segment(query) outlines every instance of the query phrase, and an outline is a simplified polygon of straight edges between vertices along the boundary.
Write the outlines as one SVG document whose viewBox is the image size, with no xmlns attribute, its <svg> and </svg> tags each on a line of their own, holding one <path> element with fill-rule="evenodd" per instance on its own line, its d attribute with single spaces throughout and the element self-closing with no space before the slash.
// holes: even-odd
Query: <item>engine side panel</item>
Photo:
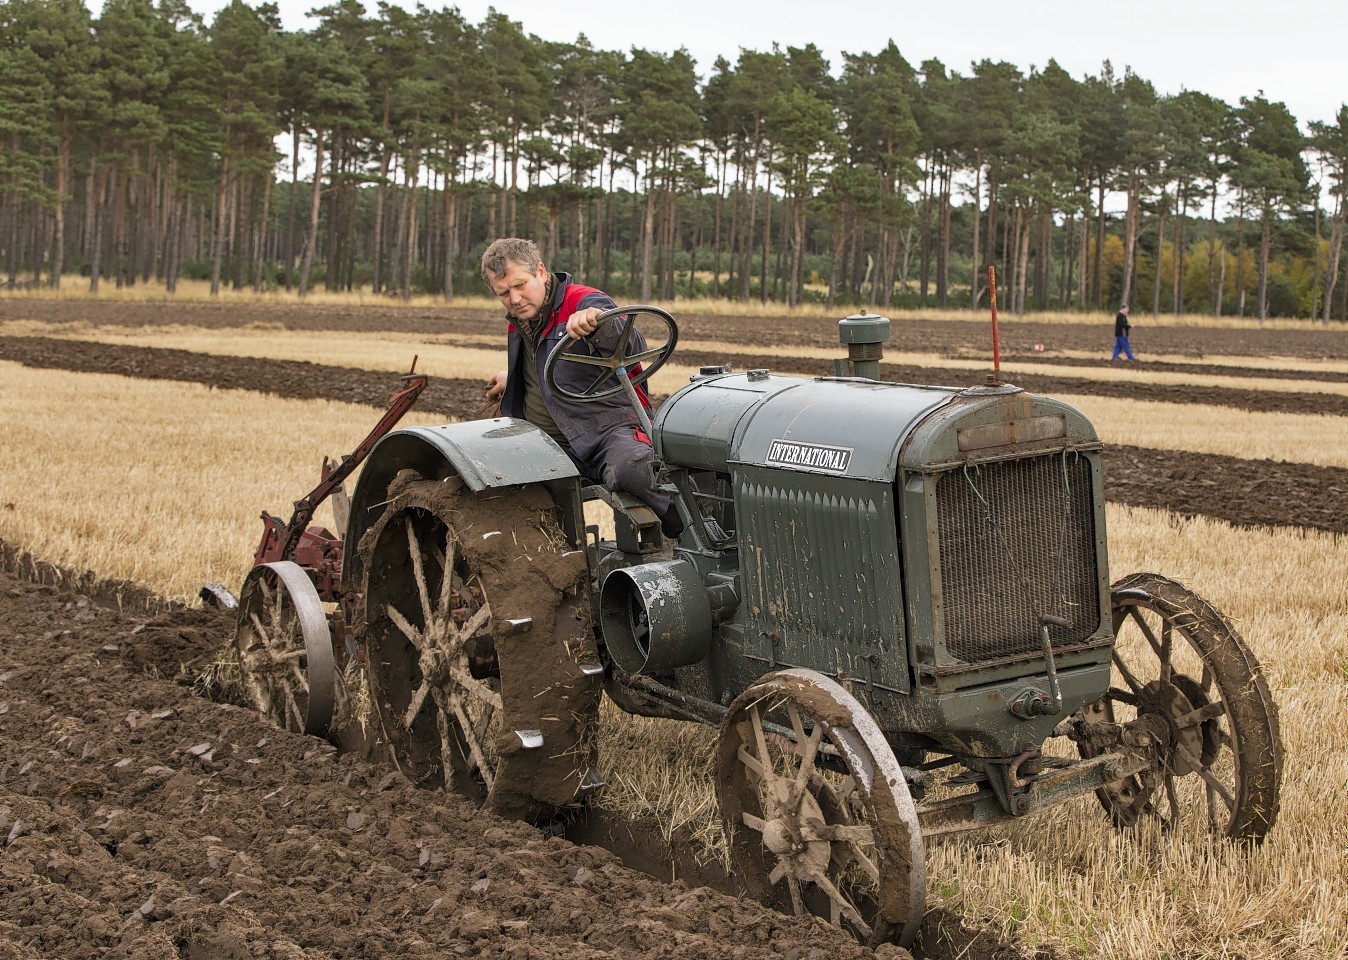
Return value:
<svg viewBox="0 0 1348 960">
<path fill-rule="evenodd" d="M 909 671 L 903 632 L 903 595 L 891 484 L 737 464 L 735 471 L 736 513 L 740 523 L 740 559 L 743 596 L 738 619 L 744 629 L 745 655 L 764 664 L 764 670 L 790 666 L 808 667 L 832 675 L 841 674 L 900 693 L 909 690 Z"/>
</svg>

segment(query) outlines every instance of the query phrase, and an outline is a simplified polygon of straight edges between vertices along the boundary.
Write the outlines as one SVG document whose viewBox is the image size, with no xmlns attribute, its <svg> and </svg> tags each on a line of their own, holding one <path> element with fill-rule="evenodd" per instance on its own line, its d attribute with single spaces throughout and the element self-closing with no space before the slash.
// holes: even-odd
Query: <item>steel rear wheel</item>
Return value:
<svg viewBox="0 0 1348 960">
<path fill-rule="evenodd" d="M 752 895 L 796 915 L 813 914 L 846 929 L 863 942 L 911 944 L 922 919 L 925 894 L 924 849 L 916 811 L 899 765 L 875 723 L 862 706 L 836 682 L 812 671 L 795 668 L 764 676 L 736 699 L 722 723 L 718 745 L 717 778 L 720 805 L 735 870 Z"/>
<path fill-rule="evenodd" d="M 1087 724 L 1123 724 L 1149 720 L 1159 747 L 1159 762 L 1152 768 L 1109 785 L 1096 793 L 1116 824 L 1126 827 L 1154 817 L 1164 830 L 1201 829 L 1239 840 L 1259 842 L 1276 821 L 1282 772 L 1282 752 L 1277 711 L 1258 661 L 1226 619 L 1207 602 L 1173 580 L 1151 573 L 1137 573 L 1114 583 L 1112 596 L 1115 645 L 1109 694 L 1078 713 Z M 1082 755 L 1091 756 L 1101 751 L 1082 744 Z"/>
<path fill-rule="evenodd" d="M 328 620 L 316 590 L 304 570 L 290 560 L 257 565 L 249 574 L 241 591 L 235 635 L 245 695 L 257 710 L 283 729 L 318 736 L 328 734 L 335 708 L 337 675 Z"/>
<path fill-rule="evenodd" d="M 596 661 L 590 634 L 587 571 L 583 552 L 570 550 L 551 519 L 553 506 L 545 491 L 533 489 L 453 494 L 445 483 L 421 480 L 395 485 L 386 513 L 363 541 L 368 547 L 362 635 L 378 727 L 398 768 L 416 784 L 451 787 L 481 799 L 496 812 L 529 820 L 544 820 L 585 792 L 595 780 L 593 734 L 601 678 L 583 668 Z"/>
</svg>

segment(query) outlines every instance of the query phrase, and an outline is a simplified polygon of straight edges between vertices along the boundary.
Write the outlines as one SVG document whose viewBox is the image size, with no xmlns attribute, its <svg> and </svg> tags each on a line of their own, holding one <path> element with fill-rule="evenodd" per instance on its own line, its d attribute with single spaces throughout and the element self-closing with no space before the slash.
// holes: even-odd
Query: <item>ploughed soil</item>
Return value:
<svg viewBox="0 0 1348 960">
<path fill-rule="evenodd" d="M 668 879 L 678 852 L 658 849 L 638 829 L 577 820 L 545 830 L 498 818 L 456 794 L 413 787 L 386 763 L 275 729 L 251 710 L 214 700 L 201 674 L 233 632 L 233 613 L 169 606 L 134 585 L 107 583 L 93 571 L 57 571 L 24 554 L 20 544 L 0 544 L 0 958 L 342 958 L 487 956 L 553 958 L 739 957 L 838 958 L 900 955 L 887 946 L 874 954 L 825 924 L 786 917 L 739 896 L 734 879 L 682 866 L 683 881 Z M 1106 492 L 1111 499 L 1249 524 L 1297 525 L 1344 532 L 1348 471 L 1114 446 L 1106 451 Z M 171 379 L 383 405 L 397 385 L 397 371 L 382 374 L 316 365 L 25 337 L 0 337 L 0 358 L 35 366 Z M 483 344 L 500 344 L 500 318 L 487 311 L 82 302 L 0 301 L 0 317 L 107 324 L 282 325 L 289 329 L 481 333 Z M 1137 325 L 1137 352 L 1348 359 L 1348 339 L 1339 331 L 1199 331 Z M 681 360 L 822 375 L 808 363 L 756 356 L 753 347 L 799 343 L 837 350 L 835 323 L 691 316 L 681 319 L 684 337 L 743 343 L 732 358 L 679 354 Z M 1035 375 L 1036 344 L 1108 351 L 1111 330 L 1015 322 L 1002 328 L 1008 378 L 1038 392 L 1097 392 L 1117 386 Z M 1125 395 L 1251 408 L 1344 413 L 1339 398 L 1178 388 L 1147 392 L 1143 362 Z M 927 957 L 1020 958 L 1017 950 L 933 910 L 915 952 Z M 969 323 L 895 323 L 892 347 L 973 356 Z M 478 414 L 481 383 L 434 380 L 417 406 L 454 419 Z M 948 379 L 951 373 L 892 368 L 884 375 L 913 382 Z M 1252 377 L 1287 373 L 1212 366 L 1211 372 Z"/>
<path fill-rule="evenodd" d="M 232 615 L 213 610 L 118 611 L 101 597 L 0 574 L 0 855 L 0 958 L 193 958 L 199 960 L 434 957 L 629 958 L 785 957 L 852 958 L 901 955 L 895 947 L 872 952 L 823 922 L 785 917 L 754 902 L 701 886 L 666 882 L 628 868 L 610 851 L 490 815 L 454 793 L 416 788 L 385 764 L 364 761 L 319 739 L 282 732 L 253 711 L 198 696 L 191 680 L 232 632 Z M 976 956 L 992 956 L 998 948 L 985 936 L 961 934 Z"/>
</svg>

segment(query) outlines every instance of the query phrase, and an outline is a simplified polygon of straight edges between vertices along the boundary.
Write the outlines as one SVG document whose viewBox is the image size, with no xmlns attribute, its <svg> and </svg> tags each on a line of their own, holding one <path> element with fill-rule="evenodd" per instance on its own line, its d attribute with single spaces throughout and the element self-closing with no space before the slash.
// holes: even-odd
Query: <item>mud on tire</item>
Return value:
<svg viewBox="0 0 1348 960">
<path fill-rule="evenodd" d="M 430 482 L 406 471 L 392 481 L 386 511 L 359 544 L 366 574 L 358 633 L 370 678 L 375 729 L 397 767 L 415 783 L 456 788 L 482 799 L 493 812 L 537 822 L 576 800 L 593 774 L 600 681 L 582 672 L 581 665 L 596 662 L 590 619 L 588 572 L 584 551 L 574 549 L 561 532 L 551 496 L 539 485 L 471 493 L 456 479 Z"/>
</svg>

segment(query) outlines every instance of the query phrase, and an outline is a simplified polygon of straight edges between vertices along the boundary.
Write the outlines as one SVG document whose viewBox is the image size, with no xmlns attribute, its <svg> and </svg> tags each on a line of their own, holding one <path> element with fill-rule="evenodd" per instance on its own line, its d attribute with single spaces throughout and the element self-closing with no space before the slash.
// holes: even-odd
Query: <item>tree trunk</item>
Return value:
<svg viewBox="0 0 1348 960">
<path fill-rule="evenodd" d="M 405 303 L 411 300 L 411 282 L 415 264 L 417 260 L 417 219 L 418 205 L 416 196 L 418 184 L 418 165 L 413 163 L 407 174 L 407 192 L 409 197 L 406 242 L 399 244 L 404 247 L 403 267 L 401 279 L 401 298 Z"/>
<path fill-rule="evenodd" d="M 321 189 L 321 174 L 324 157 L 323 138 L 324 131 L 319 127 L 315 132 L 315 165 L 310 202 L 309 225 L 301 260 L 298 283 L 298 296 L 303 299 L 309 290 L 310 276 L 316 245 L 320 217 Z"/>
<path fill-rule="evenodd" d="M 265 176 L 261 214 L 256 229 L 256 250 L 254 260 L 254 279 L 253 288 L 255 293 L 261 293 L 265 288 L 265 276 L 266 248 L 268 241 L 267 227 L 269 222 L 270 203 L 274 178 L 270 169 Z"/>
<path fill-rule="evenodd" d="M 219 292 L 225 244 L 225 234 L 228 217 L 228 188 L 232 175 L 229 158 L 227 156 L 223 162 L 220 179 L 216 191 L 216 215 L 212 237 L 212 267 L 209 293 L 213 297 L 218 296 Z"/>
<path fill-rule="evenodd" d="M 1237 315 L 1241 317 L 1245 316 L 1245 301 L 1246 297 L 1244 280 L 1245 252 L 1244 218 L 1245 212 L 1243 190 L 1238 193 L 1238 244 L 1236 270 L 1237 304 Z"/>
<path fill-rule="evenodd" d="M 106 217 L 104 212 L 106 185 L 109 174 L 103 173 L 95 175 L 93 162 L 90 166 L 88 188 L 90 193 L 87 205 L 89 212 L 86 228 L 88 240 L 88 262 L 90 266 L 89 292 L 96 294 L 99 289 L 100 277 L 102 266 L 103 234 Z"/>
<path fill-rule="evenodd" d="M 642 262 L 640 280 L 641 302 L 649 302 L 651 297 L 654 235 L 654 183 L 653 174 L 654 164 L 651 163 L 648 169 L 644 216 L 642 223 Z"/>
<path fill-rule="evenodd" d="M 760 303 L 766 303 L 767 297 L 768 263 L 771 247 L 771 227 L 773 208 L 773 201 L 771 189 L 772 180 L 771 159 L 771 151 L 768 152 L 768 167 L 764 197 L 764 211 L 762 237 L 762 261 L 760 265 Z"/>
<path fill-rule="evenodd" d="M 995 170 L 990 168 L 988 172 L 988 200 L 987 223 L 987 251 L 983 267 L 996 264 L 997 219 L 999 214 L 998 185 Z"/>
<path fill-rule="evenodd" d="M 176 293 L 176 286 L 179 274 L 183 244 L 184 220 L 182 209 L 185 202 L 181 194 L 176 191 L 167 199 L 170 209 L 165 231 L 166 243 L 164 269 L 166 291 L 170 294 Z"/>
<path fill-rule="evenodd" d="M 292 129 L 291 178 L 287 210 L 287 223 L 284 248 L 285 267 L 284 272 L 284 283 L 287 293 L 291 290 L 294 282 L 295 268 L 295 256 L 294 241 L 297 193 L 298 189 L 298 156 L 300 148 L 300 130 L 297 124 Z"/>
<path fill-rule="evenodd" d="M 1187 250 L 1187 209 L 1190 195 L 1187 184 L 1185 190 L 1176 195 L 1176 219 L 1174 239 L 1172 243 L 1172 265 L 1173 271 L 1172 294 L 1172 313 L 1178 317 L 1183 311 L 1183 286 L 1185 261 Z"/>
<path fill-rule="evenodd" d="M 792 307 L 797 306 L 803 298 L 803 251 L 806 213 L 805 204 L 802 198 L 796 198 L 793 222 L 791 276 L 788 288 L 788 304 Z"/>
<path fill-rule="evenodd" d="M 691 299 L 699 294 L 696 280 L 698 264 L 697 254 L 702 245 L 703 235 L 702 213 L 701 209 L 703 196 L 700 187 L 693 195 L 693 219 L 691 228 L 690 259 L 687 291 L 686 295 Z"/>
<path fill-rule="evenodd" d="M 1071 293 L 1072 289 L 1075 248 L 1074 243 L 1075 219 L 1075 211 L 1066 215 L 1062 235 L 1062 262 L 1060 266 L 1060 271 L 1058 289 L 1058 297 L 1059 305 L 1064 308 L 1070 307 L 1072 298 Z"/>
<path fill-rule="evenodd" d="M 938 302 L 942 308 L 948 307 L 951 242 L 952 210 L 952 184 L 953 170 L 948 166 L 944 172 L 942 182 L 939 233 L 940 237 L 937 265 L 937 294 Z"/>
<path fill-rule="evenodd" d="M 242 239 L 243 229 L 241 211 L 245 206 L 243 199 L 247 183 L 243 175 L 237 173 L 233 178 L 228 193 L 228 214 L 226 238 L 226 258 L 229 268 L 231 280 L 231 290 L 241 290 L 243 285 L 243 270 L 246 258 L 239 250 L 245 245 Z"/>
<path fill-rule="evenodd" d="M 454 266 L 457 235 L 457 197 L 451 177 L 446 176 L 443 206 L 444 227 L 446 240 L 443 261 L 444 276 L 442 290 L 443 300 L 447 303 L 452 302 L 455 294 L 454 281 Z"/>
<path fill-rule="evenodd" d="M 115 165 L 111 172 L 108 205 L 111 209 L 110 225 L 111 239 L 112 271 L 115 289 L 122 289 L 125 284 L 125 202 L 126 184 L 129 174 Z"/>
<path fill-rule="evenodd" d="M 400 285 L 405 263 L 411 256 L 408 227 L 411 203 L 411 196 L 406 178 L 399 193 L 397 221 L 394 235 L 388 289 L 391 294 L 395 285 Z M 407 177 L 408 173 L 404 168 L 404 175 Z"/>
<path fill-rule="evenodd" d="M 934 191 L 933 183 L 935 178 L 933 170 L 934 164 L 929 162 L 922 178 L 922 184 L 919 195 L 920 226 L 919 235 L 919 292 L 920 302 L 925 305 L 928 297 L 930 273 L 930 258 L 932 246 L 932 198 Z"/>
<path fill-rule="evenodd" d="M 750 170 L 750 176 L 744 187 L 747 192 L 748 205 L 740 234 L 740 301 L 747 301 L 751 293 L 752 234 L 756 221 L 758 196 L 757 179 L 760 162 L 761 140 L 755 139 L 754 157 Z"/>
<path fill-rule="evenodd" d="M 386 207 L 386 197 L 388 186 L 388 180 L 393 154 L 392 149 L 386 146 L 381 150 L 379 177 L 376 193 L 373 230 L 373 251 L 372 294 L 379 295 L 383 289 L 383 271 L 385 256 L 384 246 Z M 388 98 L 385 96 L 385 130 L 388 125 Z"/>
<path fill-rule="evenodd" d="M 1079 308 L 1089 307 L 1088 280 L 1089 271 L 1088 266 L 1090 250 L 1090 212 L 1088 203 L 1087 208 L 1082 210 L 1078 254 L 1077 304 Z"/>
<path fill-rule="evenodd" d="M 1322 321 L 1327 324 L 1330 320 L 1332 303 L 1338 279 L 1341 253 L 1344 238 L 1345 206 L 1342 195 L 1336 197 L 1336 208 L 1333 215 L 1326 276 Z"/>
<path fill-rule="evenodd" d="M 970 298 L 969 305 L 972 310 L 977 308 L 980 296 L 980 276 L 985 265 L 979 263 L 980 243 L 980 231 L 982 215 L 981 204 L 982 150 L 978 148 L 975 153 L 975 182 L 973 192 L 973 229 L 970 264 L 971 273 L 970 280 Z"/>
<path fill-rule="evenodd" d="M 1271 246 L 1273 211 L 1265 207 L 1262 215 L 1259 275 L 1258 282 L 1258 318 L 1261 322 L 1267 319 L 1267 292 L 1268 268 Z"/>
<path fill-rule="evenodd" d="M 1157 250 L 1154 268 L 1153 297 L 1152 311 L 1153 321 L 1159 317 L 1162 265 L 1165 237 L 1165 218 L 1167 206 L 1167 198 L 1163 191 L 1159 208 L 1157 228 Z"/>
<path fill-rule="evenodd" d="M 1218 191 L 1214 181 L 1211 193 L 1208 238 L 1208 289 L 1212 315 L 1218 318 L 1221 314 L 1223 287 L 1216 284 L 1216 260 L 1217 254 L 1216 231 L 1216 218 L 1215 213 Z"/>
<path fill-rule="evenodd" d="M 1034 219 L 1031 210 L 1021 209 L 1017 213 L 1017 280 L 1015 313 L 1022 317 L 1026 311 L 1026 299 L 1029 264 L 1030 237 Z"/>
<path fill-rule="evenodd" d="M 1220 259 L 1219 282 L 1219 291 L 1218 302 L 1221 303 L 1224 299 L 1224 290 L 1226 271 L 1226 259 L 1224 249 Z"/>
<path fill-rule="evenodd" d="M 791 217 L 789 209 L 783 209 L 775 253 L 772 286 L 772 299 L 776 302 L 783 300 L 781 287 L 786 281 L 789 268 L 784 259 L 790 240 Z M 784 200 L 782 205 L 786 208 L 787 204 Z"/>
<path fill-rule="evenodd" d="M 719 299 L 721 258 L 722 228 L 725 188 L 725 156 L 723 150 L 718 154 L 717 169 L 717 184 L 714 208 L 713 245 L 713 274 L 710 292 L 712 300 Z"/>
<path fill-rule="evenodd" d="M 1103 174 L 1097 184 L 1097 220 L 1092 282 L 1092 291 L 1094 304 L 1097 309 L 1103 308 L 1103 249 L 1104 245 L 1106 216 L 1104 206 L 1106 189 Z"/>
<path fill-rule="evenodd" d="M 895 271 L 898 255 L 897 243 L 890 242 L 884 252 L 884 258 L 881 270 L 882 302 L 884 307 L 888 308 L 892 305 Z M 908 230 L 909 247 L 911 245 L 912 226 Z M 907 268 L 905 264 L 905 278 Z"/>
<path fill-rule="evenodd" d="M 1125 216 L 1125 233 L 1123 267 L 1123 275 L 1121 287 L 1120 302 L 1128 304 L 1131 300 L 1139 216 L 1140 218 L 1140 187 L 1136 173 L 1130 175 L 1127 194 L 1127 208 Z"/>
</svg>

